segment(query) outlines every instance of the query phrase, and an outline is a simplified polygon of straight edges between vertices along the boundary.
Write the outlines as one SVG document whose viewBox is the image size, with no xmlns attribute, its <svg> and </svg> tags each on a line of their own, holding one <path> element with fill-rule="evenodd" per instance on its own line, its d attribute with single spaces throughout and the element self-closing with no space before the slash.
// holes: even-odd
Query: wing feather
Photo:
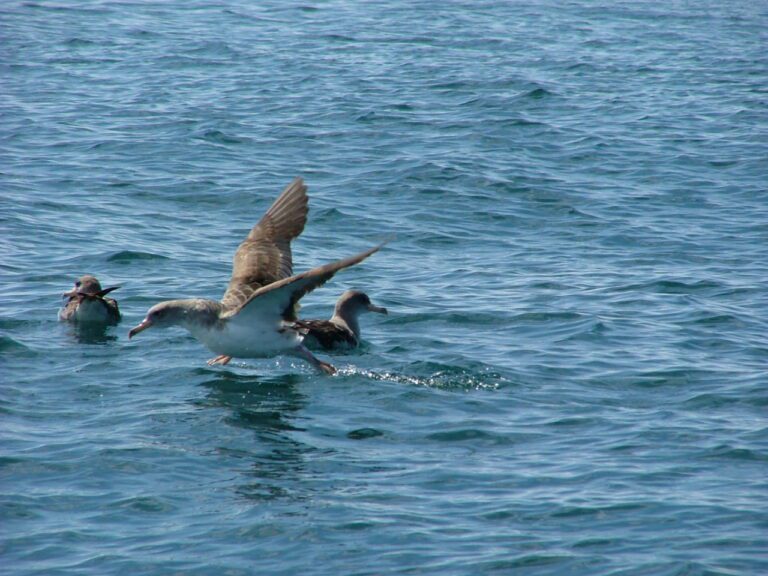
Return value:
<svg viewBox="0 0 768 576">
<path fill-rule="evenodd" d="M 303 273 L 288 277 L 258 289 L 253 292 L 248 299 L 240 304 L 233 306 L 222 314 L 222 318 L 230 318 L 239 314 L 252 315 L 264 318 L 282 319 L 288 321 L 296 320 L 295 307 L 299 300 L 308 293 L 321 286 L 333 277 L 338 271 L 359 263 L 379 250 L 386 242 L 353 256 L 317 267 Z"/>
<path fill-rule="evenodd" d="M 247 301 L 256 290 L 292 275 L 292 258 L 290 242 L 302 232 L 307 219 L 308 207 L 307 187 L 301 178 L 295 178 L 282 192 L 240 245 L 234 255 L 232 277 L 222 300 L 224 307 L 236 307 Z"/>
<path fill-rule="evenodd" d="M 340 326 L 328 320 L 299 320 L 294 324 L 307 332 L 304 343 L 310 346 L 314 346 L 323 348 L 327 350 L 331 350 L 338 347 L 347 346 L 351 348 L 358 346 L 358 340 L 351 331 Z"/>
</svg>

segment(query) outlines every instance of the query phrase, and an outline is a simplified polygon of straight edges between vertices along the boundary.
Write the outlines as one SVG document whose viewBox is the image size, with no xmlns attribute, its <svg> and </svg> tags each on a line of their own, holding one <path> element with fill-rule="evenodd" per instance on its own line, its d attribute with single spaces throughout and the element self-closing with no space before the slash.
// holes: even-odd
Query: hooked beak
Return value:
<svg viewBox="0 0 768 576">
<path fill-rule="evenodd" d="M 374 312 L 386 315 L 389 313 L 385 307 L 381 307 L 370 304 L 367 308 L 369 312 Z"/>
<path fill-rule="evenodd" d="M 153 324 L 151 321 L 145 318 L 141 323 L 129 331 L 128 338 L 130 339 L 137 334 L 151 327 Z"/>
</svg>

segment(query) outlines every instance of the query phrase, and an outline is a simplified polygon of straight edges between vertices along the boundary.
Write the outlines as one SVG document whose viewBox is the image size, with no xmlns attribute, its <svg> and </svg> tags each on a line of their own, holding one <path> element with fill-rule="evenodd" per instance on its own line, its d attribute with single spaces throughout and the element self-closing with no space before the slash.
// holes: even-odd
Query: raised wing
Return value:
<svg viewBox="0 0 768 576">
<path fill-rule="evenodd" d="M 301 178 L 296 178 L 284 190 L 238 248 L 234 256 L 232 277 L 222 300 L 224 308 L 239 308 L 259 289 L 280 280 L 290 277 L 292 273 L 292 258 L 290 242 L 302 232 L 307 219 L 308 207 L 307 187 Z"/>
<path fill-rule="evenodd" d="M 338 271 L 351 266 L 357 264 L 379 250 L 386 243 L 382 243 L 375 247 L 351 257 L 317 267 L 308 271 L 278 281 L 254 291 L 250 298 L 241 305 L 225 311 L 222 317 L 227 318 L 240 314 L 265 320 L 282 318 L 287 321 L 296 320 L 295 313 L 295 306 L 304 295 L 321 286 L 335 275 Z"/>
</svg>

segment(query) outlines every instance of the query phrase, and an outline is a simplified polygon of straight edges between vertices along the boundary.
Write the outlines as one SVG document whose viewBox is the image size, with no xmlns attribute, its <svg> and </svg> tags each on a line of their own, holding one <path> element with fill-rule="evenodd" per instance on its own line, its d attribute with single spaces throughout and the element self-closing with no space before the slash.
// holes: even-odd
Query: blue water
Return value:
<svg viewBox="0 0 768 576">
<path fill-rule="evenodd" d="M 5 1 L 0 6 L 0 375 L 0 573 L 17 575 L 381 575 L 752 575 L 768 573 L 768 7 L 762 1 L 702 2 L 591 1 L 435 2 L 61 1 Z M 324 378 L 296 359 L 238 360 L 223 368 L 205 365 L 213 355 L 182 330 L 149 331 L 129 342 L 126 333 L 156 301 L 178 297 L 221 297 L 234 250 L 279 191 L 297 174 L 309 184 L 311 211 L 305 233 L 293 244 L 296 271 L 357 252 L 393 235 L 387 248 L 303 299 L 303 317 L 326 317 L 343 289 L 362 288 L 391 315 L 363 318 L 364 348 L 349 355 L 321 355 L 340 367 L 339 375 Z M 56 321 L 61 294 L 84 272 L 115 286 L 124 322 L 105 331 L 83 332 Z"/>
</svg>

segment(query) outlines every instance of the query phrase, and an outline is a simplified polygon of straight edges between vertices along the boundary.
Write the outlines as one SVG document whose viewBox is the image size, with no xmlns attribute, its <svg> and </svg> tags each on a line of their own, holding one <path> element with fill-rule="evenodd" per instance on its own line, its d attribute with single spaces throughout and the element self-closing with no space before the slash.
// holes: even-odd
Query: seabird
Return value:
<svg viewBox="0 0 768 576">
<path fill-rule="evenodd" d="M 303 344 L 302 330 L 296 323 L 297 304 L 303 296 L 328 281 L 336 272 L 360 262 L 380 249 L 382 244 L 354 256 L 323 265 L 293 276 L 290 242 L 302 232 L 306 222 L 308 210 L 307 188 L 301 178 L 296 178 L 278 197 L 235 252 L 231 281 L 221 301 L 202 299 L 170 300 L 152 306 L 143 321 L 129 332 L 129 338 L 151 327 L 181 326 L 218 356 L 209 361 L 208 365 L 228 363 L 232 357 L 249 358 L 270 357 L 281 354 L 293 354 L 303 358 L 328 375 L 336 371 L 333 366 L 316 358 Z"/>
<path fill-rule="evenodd" d="M 358 319 L 360 314 L 368 312 L 387 314 L 387 309 L 373 304 L 368 295 L 363 292 L 355 290 L 348 290 L 341 295 L 336 304 L 333 316 L 328 320 L 300 320 L 295 323 L 307 332 L 303 342 L 310 348 L 323 348 L 327 350 L 338 348 L 354 348 L 359 345 L 360 337 L 360 329 Z"/>
<path fill-rule="evenodd" d="M 59 320 L 80 323 L 103 324 L 117 324 L 120 319 L 120 314 L 117 301 L 111 298 L 104 298 L 107 294 L 119 288 L 117 285 L 103 290 L 97 278 L 91 275 L 84 275 L 77 280 L 72 290 L 63 294 L 68 300 L 58 314 Z"/>
</svg>

